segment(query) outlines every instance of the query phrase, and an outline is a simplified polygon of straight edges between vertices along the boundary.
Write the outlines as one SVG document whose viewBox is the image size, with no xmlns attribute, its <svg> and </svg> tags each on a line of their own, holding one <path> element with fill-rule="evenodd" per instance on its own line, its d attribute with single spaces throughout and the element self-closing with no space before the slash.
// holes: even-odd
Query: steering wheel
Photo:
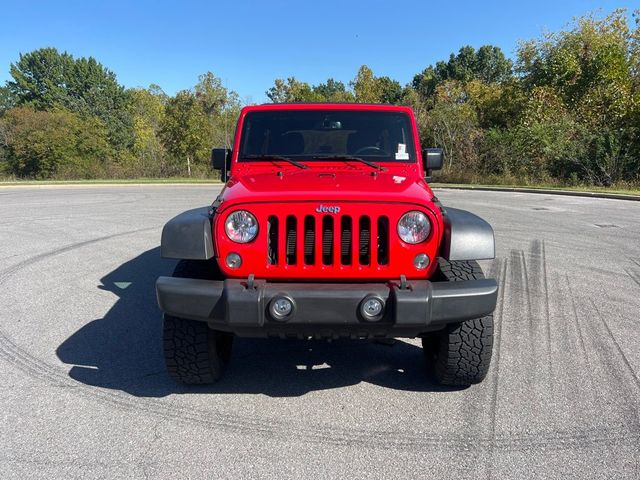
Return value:
<svg viewBox="0 0 640 480">
<path fill-rule="evenodd" d="M 366 146 L 359 149 L 355 152 L 356 155 L 361 154 L 369 154 L 373 155 L 380 154 L 384 154 L 386 153 L 383 149 L 378 147 L 374 145 L 370 146 Z"/>
</svg>

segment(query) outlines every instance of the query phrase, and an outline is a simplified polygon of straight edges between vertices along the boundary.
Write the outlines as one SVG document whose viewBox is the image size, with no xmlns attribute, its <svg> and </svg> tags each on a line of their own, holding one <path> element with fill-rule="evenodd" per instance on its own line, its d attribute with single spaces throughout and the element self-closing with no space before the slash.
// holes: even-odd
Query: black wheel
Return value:
<svg viewBox="0 0 640 480">
<path fill-rule="evenodd" d="M 432 365 L 437 380 L 444 385 L 457 386 L 467 386 L 483 381 L 488 371 L 492 354 L 493 340 L 493 315 L 449 325 L 444 329 L 423 337 L 422 342 L 426 358 Z M 484 274 L 476 261 L 449 261 L 440 258 L 436 279 L 446 281 L 458 281 L 484 278 Z"/>
<path fill-rule="evenodd" d="M 174 317 L 165 314 L 163 320 L 164 357 L 167 370 L 170 376 L 181 383 L 190 384 L 204 384 L 216 382 L 222 375 L 231 355 L 233 335 L 228 333 L 213 330 L 204 322 Z M 214 261 L 202 261 L 182 260 L 176 266 L 173 276 L 184 278 L 213 279 L 220 274 Z"/>
</svg>

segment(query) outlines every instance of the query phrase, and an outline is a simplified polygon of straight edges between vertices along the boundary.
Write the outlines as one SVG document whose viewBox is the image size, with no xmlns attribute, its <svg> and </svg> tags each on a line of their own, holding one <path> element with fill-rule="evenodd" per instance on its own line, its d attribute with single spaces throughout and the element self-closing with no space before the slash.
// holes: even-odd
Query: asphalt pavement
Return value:
<svg viewBox="0 0 640 480">
<path fill-rule="evenodd" d="M 214 386 L 188 388 L 176 385 L 166 376 L 161 353 L 161 321 L 154 294 L 155 278 L 170 273 L 175 262 L 159 258 L 159 239 L 163 223 L 185 209 L 211 204 L 219 188 L 214 186 L 144 186 L 0 188 L 0 479 L 47 478 L 301 478 L 640 479 L 640 202 L 505 192 L 436 190 L 443 204 L 469 210 L 489 220 L 496 233 L 497 259 L 481 263 L 487 274 L 499 279 L 501 289 L 496 314 L 495 350 L 490 373 L 483 383 L 463 390 L 440 388 L 425 370 L 419 341 L 401 340 L 390 346 L 364 341 L 315 342 L 237 339 L 231 365 L 224 379 Z"/>
</svg>

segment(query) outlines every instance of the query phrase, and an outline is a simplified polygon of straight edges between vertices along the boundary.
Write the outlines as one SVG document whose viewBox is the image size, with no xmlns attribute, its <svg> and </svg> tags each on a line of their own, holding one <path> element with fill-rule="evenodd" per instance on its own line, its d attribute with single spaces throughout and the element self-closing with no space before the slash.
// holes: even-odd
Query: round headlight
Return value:
<svg viewBox="0 0 640 480">
<path fill-rule="evenodd" d="M 258 223 L 255 217 L 250 213 L 244 210 L 239 210 L 230 214 L 225 221 L 225 230 L 228 237 L 233 241 L 239 243 L 245 243 L 249 242 L 255 238 L 258 232 Z"/>
<path fill-rule="evenodd" d="M 411 244 L 417 244 L 426 240 L 430 233 L 431 229 L 431 225 L 427 216 L 423 213 L 419 211 L 410 211 L 403 215 L 398 222 L 397 230 L 400 237 L 404 242 Z"/>
</svg>

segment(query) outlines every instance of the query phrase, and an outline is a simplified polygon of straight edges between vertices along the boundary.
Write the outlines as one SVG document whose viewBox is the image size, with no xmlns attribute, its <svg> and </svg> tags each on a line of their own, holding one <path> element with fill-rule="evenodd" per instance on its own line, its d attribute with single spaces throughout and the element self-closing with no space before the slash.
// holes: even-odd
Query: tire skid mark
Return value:
<svg viewBox="0 0 640 480">
<path fill-rule="evenodd" d="M 158 227 L 146 227 L 148 228 L 139 229 L 108 235 L 87 240 L 67 245 L 63 247 L 42 253 L 28 258 L 12 266 L 0 271 L 0 286 L 5 282 L 7 277 L 33 264 L 51 257 L 59 255 L 92 244 L 124 236 L 147 231 L 156 230 Z"/>
<path fill-rule="evenodd" d="M 598 317 L 589 331 L 589 338 L 593 347 L 592 349 L 599 360 L 596 364 L 591 364 L 593 370 L 600 369 L 612 385 L 606 390 L 601 392 L 602 402 L 599 406 L 608 408 L 615 407 L 619 408 L 620 421 L 635 434 L 640 433 L 640 405 L 638 401 L 638 392 L 640 388 L 638 377 L 612 332 L 606 320 L 592 299 L 588 297 L 580 299 L 584 305 L 589 305 L 589 317 Z"/>
<path fill-rule="evenodd" d="M 598 391 L 595 384 L 592 373 L 593 369 L 588 351 L 585 344 L 583 330 L 580 324 L 579 317 L 575 301 L 575 298 L 569 277 L 567 273 L 565 273 L 565 278 L 568 290 L 570 295 L 574 324 L 577 331 L 582 356 L 587 368 L 589 380 L 591 384 L 591 391 L 596 392 Z"/>
<path fill-rule="evenodd" d="M 530 242 L 528 258 L 531 265 L 527 268 L 526 256 L 522 253 L 526 279 L 527 295 L 531 352 L 535 361 L 545 362 L 540 367 L 546 369 L 546 373 L 541 380 L 548 384 L 550 392 L 553 392 L 552 348 L 551 335 L 550 302 L 548 288 L 548 277 L 546 263 L 546 255 L 544 242 L 536 238 Z"/>
<path fill-rule="evenodd" d="M 497 304 L 497 308 L 494 314 L 494 340 L 492 358 L 492 367 L 493 371 L 492 378 L 492 384 L 490 404 L 490 425 L 491 437 L 495 437 L 497 409 L 497 398 L 499 374 L 502 325 L 502 321 L 504 316 L 504 310 L 507 268 L 508 263 L 507 260 L 498 259 L 495 263 L 495 267 L 489 272 L 490 277 L 496 278 L 500 290 Z"/>
<path fill-rule="evenodd" d="M 522 359 L 522 361 L 527 362 L 534 358 L 535 346 L 533 331 L 534 327 L 531 317 L 531 306 L 529 298 L 530 293 L 529 288 L 526 267 L 524 260 L 524 252 L 521 250 L 511 250 L 509 264 L 509 278 L 504 281 L 509 284 L 512 294 L 507 300 L 507 305 L 516 307 L 509 309 L 515 314 L 515 318 L 520 321 L 526 322 L 526 324 L 519 324 L 515 335 L 510 338 L 517 344 L 523 341 L 527 342 L 526 346 L 518 345 L 518 348 L 514 350 L 514 354 Z M 533 383 L 533 375 L 528 375 L 521 379 L 527 391 L 533 391 L 535 386 Z M 531 371 L 535 370 L 532 365 Z M 523 340 L 520 335 L 525 337 Z"/>
<path fill-rule="evenodd" d="M 539 341 L 540 322 L 538 320 L 538 306 L 534 299 L 538 297 L 540 293 L 539 283 L 541 282 L 540 243 L 537 239 L 530 243 L 528 255 L 522 250 L 518 250 L 520 269 L 520 274 L 524 283 L 524 293 L 521 289 L 520 292 L 526 305 L 525 313 L 527 321 L 528 333 L 528 351 L 531 354 L 528 360 L 532 361 L 532 371 L 539 371 L 537 363 L 542 357 L 547 357 L 547 371 L 543 379 L 537 378 L 535 384 L 531 386 L 532 392 L 540 380 L 547 382 L 551 382 L 551 372 L 548 368 L 550 364 L 548 358 L 550 354 L 539 351 L 546 346 Z M 527 261 L 527 256 L 531 259 L 530 264 Z M 529 382 L 534 378 L 528 378 Z M 517 280 L 514 276 L 513 281 Z"/>
<path fill-rule="evenodd" d="M 544 239 L 543 238 L 541 251 L 542 257 L 543 279 L 543 283 L 545 298 L 545 306 L 546 320 L 545 324 L 546 328 L 546 332 L 548 367 L 551 391 L 553 392 L 553 378 L 554 380 L 552 365 L 552 349 L 551 326 L 549 291 L 548 284 L 549 282 L 547 269 L 546 246 Z"/>
<path fill-rule="evenodd" d="M 531 333 L 534 344 L 535 359 L 546 358 L 546 375 L 544 379 L 549 385 L 551 393 L 553 390 L 553 376 L 551 358 L 552 348 L 551 337 L 549 296 L 547 284 L 548 280 L 546 268 L 546 261 L 543 241 L 535 239 L 530 242 L 529 252 L 530 266 L 529 271 L 531 271 L 528 291 L 529 297 L 534 297 L 536 301 L 531 301 L 532 308 L 529 312 L 531 325 L 533 325 L 533 329 Z"/>
<path fill-rule="evenodd" d="M 32 376 L 43 380 L 47 383 L 57 386 L 73 387 L 82 396 L 97 400 L 102 403 L 129 410 L 140 410 L 146 413 L 159 415 L 164 418 L 176 418 L 177 413 L 184 413 L 182 409 L 169 408 L 160 401 L 151 399 L 147 401 L 141 402 L 119 393 L 95 389 L 75 382 L 57 368 L 50 365 L 27 353 L 6 337 L 6 333 L 0 330 L 0 355 L 11 364 Z M 228 427 L 233 430 L 240 426 L 251 427 L 252 431 L 261 431 L 273 433 L 269 425 L 274 422 L 258 422 L 245 419 L 242 423 L 232 415 L 216 414 L 222 425 Z M 206 416 L 205 412 L 196 412 L 196 414 Z"/>
<path fill-rule="evenodd" d="M 505 261 L 498 264 L 496 269 L 500 269 L 500 274 L 496 275 L 500 289 L 497 312 L 494 312 L 494 347 L 492 359 L 493 366 L 492 385 L 489 407 L 490 415 L 490 438 L 491 438 L 488 462 L 488 478 L 492 479 L 495 467 L 495 452 L 497 435 L 496 433 L 498 398 L 500 355 L 502 327 L 502 322 L 504 315 L 504 308 L 508 261 Z"/>
<path fill-rule="evenodd" d="M 462 404 L 461 415 L 462 424 L 459 430 L 465 436 L 469 431 L 488 435 L 488 438 L 493 438 L 492 422 L 494 418 L 491 409 L 494 386 L 497 378 L 493 370 L 497 367 L 499 345 L 496 340 L 499 333 L 500 297 L 504 283 L 504 277 L 501 273 L 506 259 L 495 258 L 487 269 L 483 269 L 486 277 L 495 279 L 499 287 L 497 304 L 493 316 L 494 320 L 493 329 L 493 348 L 491 365 L 488 373 L 484 381 L 476 387 L 474 395 L 468 395 L 472 390 L 466 390 L 460 400 Z M 487 478 L 491 470 L 490 457 L 487 452 L 475 451 L 469 452 L 469 461 L 462 466 L 463 473 L 468 476 L 477 476 L 479 468 L 483 473 L 482 478 Z M 478 466 L 471 469 L 472 465 Z M 492 439 L 489 443 L 493 443 Z"/>
<path fill-rule="evenodd" d="M 607 426 L 614 422 L 629 426 L 633 424 L 625 420 L 628 416 L 626 407 L 617 407 L 611 393 L 616 389 L 616 382 L 609 375 L 602 362 L 592 339 L 594 327 L 593 317 L 590 313 L 588 304 L 581 296 L 584 291 L 580 284 L 575 284 L 581 277 L 571 278 L 571 271 L 557 272 L 556 281 L 552 288 L 562 302 L 557 305 L 554 314 L 555 323 L 554 336 L 555 343 L 554 354 L 555 373 L 557 377 L 555 394 L 553 400 L 554 409 L 561 421 L 561 426 L 569 422 L 580 425 Z M 598 331 L 597 335 L 602 339 L 602 334 Z"/>
<path fill-rule="evenodd" d="M 631 375 L 637 388 L 640 390 L 640 380 L 638 376 L 633 368 L 624 352 L 620 346 L 604 317 L 593 300 L 594 299 L 589 299 L 592 305 L 610 338 L 619 356 L 622 360 L 628 371 Z"/>
<path fill-rule="evenodd" d="M 93 198 L 97 196 L 106 196 L 115 197 L 115 199 L 105 198 L 101 200 L 85 202 L 86 203 L 77 203 L 70 205 L 62 202 L 58 204 L 53 205 L 49 202 L 40 201 L 38 202 L 28 202 L 27 206 L 31 208 L 38 206 L 45 205 L 49 208 L 73 208 L 96 207 L 108 205 L 110 206 L 117 205 L 139 204 L 142 201 L 149 199 L 150 195 L 146 193 L 131 191 L 137 196 L 133 199 L 131 194 L 114 192 L 104 193 L 87 191 L 86 194 Z M 6 206 L 25 206 L 24 198 L 19 201 L 14 203 L 5 203 Z M 77 198 L 78 191 L 63 195 Z M 17 190 L 5 194 L 15 195 L 17 193 L 24 193 Z M 55 193 L 61 195 L 60 190 Z"/>
<path fill-rule="evenodd" d="M 549 408 L 557 404 L 560 408 L 567 403 L 562 400 L 566 386 L 558 384 L 557 376 L 554 384 L 554 363 L 559 361 L 554 355 L 560 353 L 553 342 L 557 329 L 563 329 L 564 323 L 554 328 L 552 314 L 556 308 L 554 292 L 550 283 L 553 279 L 546 263 L 546 247 L 541 240 L 533 239 L 528 242 L 528 249 L 512 249 L 509 256 L 510 262 L 506 271 L 507 278 L 505 296 L 505 317 L 502 322 L 504 359 L 500 368 L 500 380 L 513 397 L 516 402 L 506 403 L 498 418 L 506 417 L 504 428 L 518 429 L 527 427 L 518 424 L 516 411 L 521 410 L 534 418 L 540 427 L 549 423 L 556 424 L 561 428 L 562 424 L 559 418 L 550 414 Z"/>
<path fill-rule="evenodd" d="M 460 401 L 460 407 L 461 427 L 455 431 L 467 436 L 470 431 L 476 433 L 480 430 L 489 434 L 489 438 L 493 438 L 491 431 L 492 414 L 491 407 L 491 397 L 494 387 L 496 376 L 493 371 L 497 364 L 497 353 L 499 346 L 496 341 L 500 311 L 499 301 L 505 278 L 501 274 L 505 260 L 499 257 L 491 261 L 488 267 L 483 269 L 486 278 L 494 278 L 498 285 L 498 300 L 493 316 L 494 320 L 493 333 L 493 348 L 491 364 L 485 380 L 473 390 L 468 389 L 463 392 Z M 487 478 L 490 470 L 489 459 L 486 452 L 472 451 L 468 452 L 469 460 L 462 467 L 463 473 L 468 476 L 477 476 L 479 467 L 485 474 L 481 478 Z M 471 465 L 479 466 L 471 469 Z"/>
<path fill-rule="evenodd" d="M 570 431 L 553 431 L 511 435 L 498 435 L 492 436 L 468 434 L 462 435 L 433 435 L 416 432 L 402 432 L 398 431 L 345 429 L 319 424 L 294 426 L 281 421 L 207 411 L 191 407 L 183 408 L 175 407 L 154 399 L 149 399 L 142 401 L 114 392 L 93 389 L 73 382 L 43 362 L 29 355 L 25 355 L 10 341 L 12 348 L 6 349 L 7 344 L 0 345 L 0 355 L 22 370 L 49 383 L 54 379 L 62 385 L 75 387 L 75 392 L 84 398 L 131 412 L 140 412 L 181 424 L 188 423 L 238 434 L 250 433 L 264 438 L 290 441 L 293 437 L 312 444 L 327 444 L 335 446 L 360 446 L 374 449 L 447 450 L 484 453 L 490 453 L 495 451 L 516 452 L 538 449 L 542 451 L 549 449 L 557 450 L 617 445 L 635 445 L 640 439 L 640 432 L 625 428 L 589 429 L 578 429 Z M 20 360 L 12 363 L 8 357 L 15 354 Z"/>
<path fill-rule="evenodd" d="M 532 308 L 531 289 L 529 277 L 525 255 L 523 250 L 520 250 L 519 253 L 521 263 L 522 273 L 524 281 L 524 286 L 526 297 L 527 313 L 529 328 L 530 338 L 533 339 L 534 335 L 534 321 L 532 313 Z"/>
<path fill-rule="evenodd" d="M 73 380 L 61 369 L 35 357 L 14 342 L 7 333 L 0 329 L 0 358 L 31 376 L 55 387 L 67 387 L 86 399 L 128 411 L 152 415 L 182 424 L 189 423 L 239 434 L 250 434 L 289 442 L 293 437 L 311 443 L 387 449 L 396 448 L 417 450 L 428 449 L 464 451 L 492 452 L 498 449 L 502 451 L 518 451 L 558 449 L 593 448 L 604 445 L 635 445 L 640 439 L 639 428 L 629 429 L 624 425 L 614 428 L 587 428 L 568 431 L 553 431 L 498 435 L 495 430 L 495 412 L 493 416 L 493 433 L 489 436 L 482 434 L 440 435 L 411 432 L 380 430 L 346 429 L 324 424 L 294 424 L 286 421 L 204 410 L 191 407 L 176 407 L 166 401 L 132 397 L 122 392 L 109 391 L 81 384 Z M 153 230 L 154 227 L 115 234 L 70 245 L 32 257 L 1 272 L 0 285 L 17 271 L 37 262 L 87 245 L 138 232 Z M 502 268 L 503 276 L 507 272 L 506 261 Z M 504 305 L 504 292 L 501 298 Z"/>
<path fill-rule="evenodd" d="M 625 266 L 625 271 L 630 278 L 639 286 L 640 286 L 640 274 L 638 274 L 631 269 L 632 268 L 626 268 Z"/>
</svg>

